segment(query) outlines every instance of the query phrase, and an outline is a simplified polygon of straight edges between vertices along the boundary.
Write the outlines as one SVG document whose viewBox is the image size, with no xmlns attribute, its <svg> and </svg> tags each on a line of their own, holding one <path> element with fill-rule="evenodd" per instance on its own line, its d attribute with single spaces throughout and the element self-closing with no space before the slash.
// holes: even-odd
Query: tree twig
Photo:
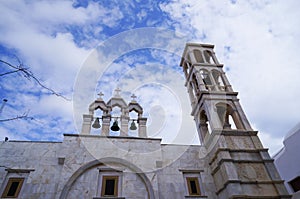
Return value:
<svg viewBox="0 0 300 199">
<path fill-rule="evenodd" d="M 1 74 L 0 73 L 0 77 L 14 73 L 17 73 L 21 75 L 27 79 L 27 80 L 31 80 L 32 79 L 41 87 L 45 89 L 53 95 L 55 95 L 64 99 L 68 101 L 70 101 L 71 100 L 67 98 L 61 94 L 46 86 L 34 75 L 32 71 L 29 70 L 29 68 L 24 67 L 23 63 L 16 57 L 17 61 L 18 59 L 19 64 L 20 65 L 16 66 L 6 61 L 0 59 L 0 62 L 16 70 L 9 71 Z M 0 121 L 1 123 L 1 119 Z"/>
<path fill-rule="evenodd" d="M 26 113 L 23 113 L 23 115 L 19 116 L 18 115 L 14 117 L 5 119 L 0 119 L 0 122 L 5 122 L 14 120 L 23 119 L 28 119 L 32 120 L 35 118 L 28 116 L 28 112 L 24 112 Z"/>
</svg>

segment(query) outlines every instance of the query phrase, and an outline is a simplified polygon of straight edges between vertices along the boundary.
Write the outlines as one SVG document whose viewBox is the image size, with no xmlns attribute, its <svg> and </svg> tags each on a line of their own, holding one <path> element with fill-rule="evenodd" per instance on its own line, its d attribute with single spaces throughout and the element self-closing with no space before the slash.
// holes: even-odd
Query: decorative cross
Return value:
<svg viewBox="0 0 300 199">
<path fill-rule="evenodd" d="M 138 97 L 134 94 L 131 95 L 132 101 L 137 101 L 135 99 Z"/>
<path fill-rule="evenodd" d="M 115 89 L 116 94 L 114 95 L 119 96 L 120 96 L 121 89 L 118 87 L 119 88 Z"/>
<path fill-rule="evenodd" d="M 103 98 L 101 97 L 105 95 L 101 92 L 97 94 L 99 97 L 99 98 Z"/>
</svg>

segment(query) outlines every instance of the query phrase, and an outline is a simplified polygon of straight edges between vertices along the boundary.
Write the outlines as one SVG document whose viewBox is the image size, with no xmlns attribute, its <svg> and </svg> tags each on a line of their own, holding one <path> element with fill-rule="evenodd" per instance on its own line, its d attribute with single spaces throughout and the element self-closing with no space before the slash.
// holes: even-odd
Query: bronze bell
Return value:
<svg viewBox="0 0 300 199">
<path fill-rule="evenodd" d="M 92 125 L 93 128 L 99 129 L 101 127 L 100 122 L 98 117 L 97 117 Z"/>
<path fill-rule="evenodd" d="M 114 131 L 119 131 L 120 129 L 118 125 L 118 121 L 116 119 L 113 123 L 112 127 L 111 125 L 111 130 Z"/>
<path fill-rule="evenodd" d="M 130 130 L 136 130 L 137 128 L 135 124 L 134 120 L 133 120 L 130 127 Z"/>
</svg>

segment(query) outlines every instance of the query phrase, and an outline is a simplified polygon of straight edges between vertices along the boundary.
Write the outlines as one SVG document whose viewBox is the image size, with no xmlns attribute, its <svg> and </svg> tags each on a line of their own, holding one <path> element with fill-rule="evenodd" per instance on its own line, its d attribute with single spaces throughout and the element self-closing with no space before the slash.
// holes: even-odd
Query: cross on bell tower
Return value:
<svg viewBox="0 0 300 199">
<path fill-rule="evenodd" d="M 132 94 L 131 97 L 133 102 L 137 102 L 136 101 L 137 96 L 134 94 Z"/>
<path fill-rule="evenodd" d="M 217 198 L 290 198 L 278 173 L 267 151 L 262 145 L 257 135 L 258 131 L 253 131 L 245 115 L 237 97 L 238 93 L 234 92 L 223 70 L 223 65 L 219 63 L 213 50 L 214 45 L 189 43 L 185 47 L 180 65 L 183 69 L 186 80 L 186 85 L 191 102 L 192 110 L 191 114 L 194 118 L 201 144 L 206 148 L 208 152 L 207 156 L 208 162 L 206 166 L 211 169 L 211 175 L 215 181 Z"/>
</svg>

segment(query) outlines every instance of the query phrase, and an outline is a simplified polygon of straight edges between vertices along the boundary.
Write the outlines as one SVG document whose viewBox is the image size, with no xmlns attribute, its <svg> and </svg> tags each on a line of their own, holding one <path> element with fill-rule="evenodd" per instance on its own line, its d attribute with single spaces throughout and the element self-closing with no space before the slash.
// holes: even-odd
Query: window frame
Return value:
<svg viewBox="0 0 300 199">
<path fill-rule="evenodd" d="M 102 197 L 117 197 L 118 195 L 118 190 L 119 176 L 103 175 L 102 178 L 101 196 Z M 113 195 L 107 195 L 105 194 L 106 188 L 106 184 L 107 180 L 111 180 L 111 179 L 115 180 L 114 183 L 114 191 Z"/>
<path fill-rule="evenodd" d="M 23 184 L 25 180 L 25 178 L 23 177 L 10 177 L 8 180 L 4 189 L 1 197 L 4 198 L 18 198 L 18 197 L 23 186 Z M 17 182 L 19 183 L 17 188 L 13 196 L 8 196 L 9 191 L 10 191 L 13 182 Z"/>
<path fill-rule="evenodd" d="M 123 172 L 124 168 L 117 168 L 119 169 L 111 168 L 106 166 L 102 166 L 97 168 L 99 171 L 98 178 L 97 191 L 96 196 L 101 198 L 110 197 L 118 198 L 119 197 L 122 195 L 122 190 Z M 109 195 L 104 195 L 104 191 L 102 190 L 105 190 L 104 181 L 105 178 L 118 178 L 116 183 L 115 181 L 115 184 L 116 186 L 114 191 L 117 192 L 115 196 Z"/>
<path fill-rule="evenodd" d="M 185 189 L 185 198 L 196 197 L 202 197 L 206 198 L 207 197 L 206 194 L 203 184 L 202 180 L 203 176 L 202 175 L 204 171 L 205 170 L 193 169 L 179 169 L 180 173 L 181 171 L 183 175 L 183 181 Z M 193 181 L 191 180 L 196 180 L 196 184 L 197 194 L 193 193 L 192 193 L 190 181 Z"/>
<path fill-rule="evenodd" d="M 199 178 L 197 177 L 186 177 L 186 181 L 188 189 L 189 196 L 201 196 L 201 191 L 200 187 Z M 192 187 L 191 186 L 191 182 L 194 181 L 196 186 L 196 193 L 193 193 Z"/>
</svg>

